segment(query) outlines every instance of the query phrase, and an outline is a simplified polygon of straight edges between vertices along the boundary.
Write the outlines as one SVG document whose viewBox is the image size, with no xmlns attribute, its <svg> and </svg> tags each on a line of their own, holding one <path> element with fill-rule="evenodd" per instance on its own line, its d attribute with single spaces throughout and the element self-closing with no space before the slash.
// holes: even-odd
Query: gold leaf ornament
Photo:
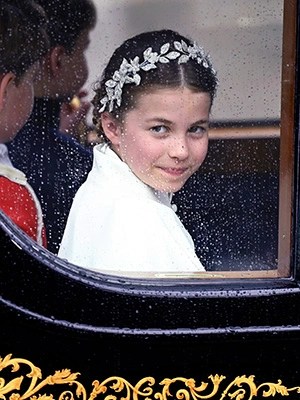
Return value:
<svg viewBox="0 0 300 400">
<path fill-rule="evenodd" d="M 281 396 L 288 396 L 294 391 L 293 400 L 297 400 L 294 394 L 300 394 L 300 386 L 287 387 L 283 384 L 281 378 L 276 382 L 266 382 L 256 385 L 254 375 L 248 376 L 244 375 L 238 376 L 231 381 L 224 376 L 216 374 L 209 376 L 207 381 L 202 381 L 197 385 L 195 379 L 182 377 L 170 378 L 165 378 L 159 381 L 150 376 L 141 379 L 134 385 L 122 377 L 118 376 L 112 376 L 102 380 L 93 380 L 90 388 L 91 392 L 88 398 L 86 389 L 78 380 L 79 372 L 74 373 L 69 369 L 62 369 L 42 380 L 42 371 L 31 362 L 22 358 L 13 358 L 10 353 L 6 357 L 0 358 L 0 400 L 73 400 L 77 399 L 84 400 L 137 400 L 168 400 L 172 399 L 185 400 L 251 400 L 269 397 L 276 399 Z M 59 386 L 64 385 L 71 386 L 73 390 L 63 388 L 59 396 L 42 392 L 48 391 L 54 385 Z M 1 371 L 10 368 L 12 374 L 21 374 L 5 382 L 10 373 L 5 372 L 5 377 L 1 375 Z M 29 367 L 29 372 L 25 372 Z"/>
<path fill-rule="evenodd" d="M 8 354 L 5 358 L 0 358 L 0 372 L 6 368 L 11 367 L 11 372 L 15 373 L 21 370 L 21 366 L 29 368 L 30 370 L 27 374 L 11 379 L 7 384 L 4 378 L 0 377 L 0 399 L 7 400 L 6 394 L 11 393 L 8 400 L 23 400 L 27 399 L 34 400 L 53 400 L 53 395 L 39 393 L 43 389 L 44 389 L 49 385 L 75 385 L 76 389 L 75 393 L 77 398 L 82 397 L 83 400 L 86 400 L 86 392 L 84 387 L 77 379 L 79 373 L 73 373 L 68 369 L 57 371 L 53 374 L 42 380 L 42 374 L 40 368 L 36 367 L 32 362 L 22 358 L 12 358 L 12 354 Z M 64 390 L 59 397 L 60 400 L 67 399 L 71 400 L 75 398 L 73 392 L 69 390 Z M 28 382 L 28 388 L 24 387 L 24 382 Z M 38 393 L 38 398 L 36 395 Z"/>
</svg>

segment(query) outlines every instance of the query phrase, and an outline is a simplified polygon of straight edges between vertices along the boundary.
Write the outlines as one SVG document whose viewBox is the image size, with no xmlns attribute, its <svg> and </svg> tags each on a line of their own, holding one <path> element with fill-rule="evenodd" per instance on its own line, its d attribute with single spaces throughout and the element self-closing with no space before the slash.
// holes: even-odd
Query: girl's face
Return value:
<svg viewBox="0 0 300 400">
<path fill-rule="evenodd" d="M 208 134 L 209 114 L 211 103 L 210 94 L 194 92 L 187 88 L 166 88 L 142 95 L 138 100 L 136 107 L 127 113 L 123 122 L 118 128 L 117 133 L 113 138 L 109 138 L 112 142 L 113 148 L 125 163 L 126 162 L 135 175 L 145 183 L 155 189 L 166 192 L 175 192 L 180 190 L 190 176 L 196 172 L 206 157 L 208 146 Z"/>
</svg>

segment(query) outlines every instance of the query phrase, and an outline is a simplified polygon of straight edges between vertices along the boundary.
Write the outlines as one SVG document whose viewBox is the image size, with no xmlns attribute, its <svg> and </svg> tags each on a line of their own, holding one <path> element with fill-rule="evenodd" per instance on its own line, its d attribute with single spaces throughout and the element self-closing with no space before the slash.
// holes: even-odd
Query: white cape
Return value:
<svg viewBox="0 0 300 400">
<path fill-rule="evenodd" d="M 106 145 L 101 144 L 94 147 L 94 160 L 93 167 L 86 181 L 79 189 L 74 199 L 58 255 L 76 265 L 101 272 L 116 273 L 121 275 L 133 272 L 176 272 L 191 273 L 205 270 L 195 253 L 192 239 L 171 207 L 170 197 L 167 193 L 155 191 L 138 179 L 124 162 Z"/>
</svg>

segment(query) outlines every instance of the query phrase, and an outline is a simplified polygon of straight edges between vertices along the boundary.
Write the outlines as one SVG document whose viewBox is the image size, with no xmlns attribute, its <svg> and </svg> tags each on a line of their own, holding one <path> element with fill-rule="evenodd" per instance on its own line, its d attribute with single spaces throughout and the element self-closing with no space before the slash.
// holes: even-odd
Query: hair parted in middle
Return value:
<svg viewBox="0 0 300 400">
<path fill-rule="evenodd" d="M 94 107 L 93 116 L 93 123 L 103 136 L 100 119 L 102 112 L 108 111 L 117 119 L 121 120 L 126 112 L 134 107 L 139 95 L 147 93 L 160 88 L 170 88 L 187 87 L 196 92 L 204 92 L 210 95 L 212 104 L 215 97 L 218 81 L 216 73 L 210 60 L 210 56 L 192 40 L 172 30 L 163 30 L 145 32 L 128 39 L 114 51 L 99 81 L 94 84 L 95 95 L 92 101 Z"/>
</svg>

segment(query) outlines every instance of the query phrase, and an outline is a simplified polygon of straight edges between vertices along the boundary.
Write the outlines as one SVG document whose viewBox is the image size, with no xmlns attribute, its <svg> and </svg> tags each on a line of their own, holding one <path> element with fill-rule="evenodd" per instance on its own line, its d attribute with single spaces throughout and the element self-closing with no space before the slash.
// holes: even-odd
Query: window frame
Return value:
<svg viewBox="0 0 300 400">
<path fill-rule="evenodd" d="M 197 287 L 198 292 L 201 287 L 210 288 L 214 287 L 218 290 L 218 284 L 224 286 L 224 278 L 229 280 L 226 284 L 238 287 L 249 284 L 251 288 L 257 279 L 259 288 L 262 282 L 271 288 L 283 285 L 275 278 L 279 278 L 290 286 L 292 280 L 296 275 L 296 267 L 299 263 L 296 252 L 299 246 L 296 241 L 298 229 L 294 220 L 298 214 L 297 205 L 299 194 L 299 176 L 298 167 L 299 157 L 295 150 L 299 146 L 295 146 L 298 140 L 298 131 L 297 127 L 299 106 L 298 102 L 296 76 L 298 47 L 297 38 L 298 2 L 294 0 L 290 1 L 284 0 L 283 30 L 282 82 L 281 107 L 281 127 L 280 136 L 285 140 L 280 140 L 280 169 L 279 230 L 278 269 L 274 270 L 250 271 L 218 271 L 198 273 L 194 278 L 181 274 L 175 278 L 174 274 L 162 277 L 161 273 L 158 277 L 149 276 L 144 278 L 115 276 L 98 273 L 94 273 L 72 265 L 36 245 L 20 231 L 11 225 L 1 217 L 1 223 L 3 228 L 18 247 L 49 267 L 55 267 L 61 274 L 65 271 L 73 276 L 93 285 L 101 280 L 115 284 L 130 285 L 137 285 L 135 290 L 142 288 L 152 288 L 163 287 L 170 288 L 176 292 L 178 287 L 182 285 L 188 287 Z M 252 129 L 253 135 L 258 134 Z"/>
</svg>

